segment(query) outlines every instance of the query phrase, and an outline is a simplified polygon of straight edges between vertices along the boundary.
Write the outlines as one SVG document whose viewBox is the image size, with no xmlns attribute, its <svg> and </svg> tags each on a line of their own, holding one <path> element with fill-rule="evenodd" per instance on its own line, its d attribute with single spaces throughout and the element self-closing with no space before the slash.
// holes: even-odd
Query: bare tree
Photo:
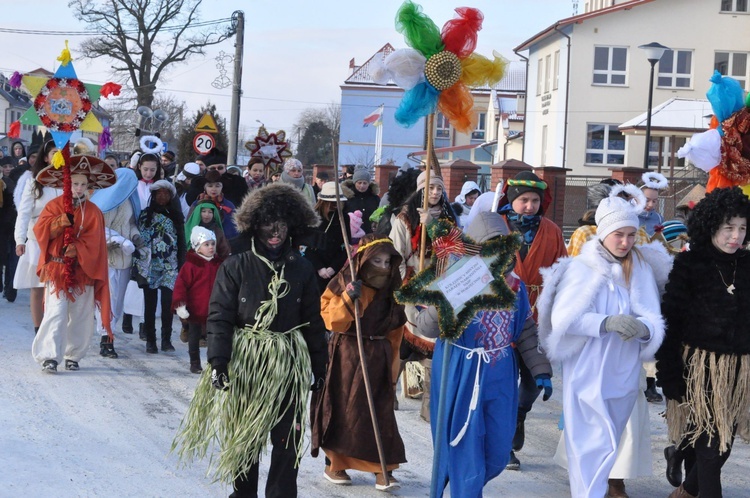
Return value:
<svg viewBox="0 0 750 498">
<path fill-rule="evenodd" d="M 91 59 L 106 57 L 116 60 L 113 71 L 132 83 L 137 97 L 137 105 L 152 106 L 157 83 L 171 65 L 186 61 L 191 55 L 204 54 L 204 48 L 221 42 L 234 34 L 234 24 L 228 27 L 226 23 L 200 22 L 198 9 L 203 0 L 70 0 L 68 6 L 74 10 L 75 17 L 97 35 L 85 40 L 81 46 L 83 55 Z M 203 28 L 199 33 L 197 28 Z"/>
<path fill-rule="evenodd" d="M 337 143 L 339 139 L 341 116 L 341 109 L 339 104 L 332 102 L 326 108 L 308 108 L 302 111 L 298 118 L 297 123 L 293 126 L 291 140 L 295 141 L 298 149 L 303 140 L 303 138 L 310 125 L 314 123 L 324 123 Z"/>
</svg>

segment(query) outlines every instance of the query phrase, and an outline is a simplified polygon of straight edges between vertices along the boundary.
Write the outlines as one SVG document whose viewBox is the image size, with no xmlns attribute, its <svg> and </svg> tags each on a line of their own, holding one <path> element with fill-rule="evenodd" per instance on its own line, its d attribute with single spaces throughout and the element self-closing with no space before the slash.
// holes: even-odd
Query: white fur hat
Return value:
<svg viewBox="0 0 750 498">
<path fill-rule="evenodd" d="M 192 249 L 197 251 L 201 244 L 207 241 L 216 241 L 216 236 L 213 231 L 200 226 L 196 226 L 192 228 L 190 240 Z"/>
<path fill-rule="evenodd" d="M 626 227 L 639 227 L 638 209 L 625 199 L 615 196 L 610 196 L 601 201 L 596 211 L 595 218 L 597 226 L 597 235 L 599 239 L 603 241 L 608 235 L 616 230 Z"/>
</svg>

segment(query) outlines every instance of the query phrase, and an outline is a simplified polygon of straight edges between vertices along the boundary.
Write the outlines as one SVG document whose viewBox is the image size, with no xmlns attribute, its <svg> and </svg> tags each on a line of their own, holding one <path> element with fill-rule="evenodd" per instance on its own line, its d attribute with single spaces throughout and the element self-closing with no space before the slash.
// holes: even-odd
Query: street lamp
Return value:
<svg viewBox="0 0 750 498">
<path fill-rule="evenodd" d="M 649 89 L 646 134 L 646 139 L 643 168 L 648 170 L 649 164 L 650 140 L 651 134 L 651 120 L 654 79 L 654 70 L 656 63 L 660 61 L 665 51 L 671 49 L 656 42 L 653 42 L 648 44 L 637 47 L 643 49 L 646 53 L 647 59 L 651 65 L 650 72 Z"/>
<path fill-rule="evenodd" d="M 261 127 L 265 128 L 265 127 L 264 123 L 257 119 L 255 121 L 261 125 Z"/>
</svg>

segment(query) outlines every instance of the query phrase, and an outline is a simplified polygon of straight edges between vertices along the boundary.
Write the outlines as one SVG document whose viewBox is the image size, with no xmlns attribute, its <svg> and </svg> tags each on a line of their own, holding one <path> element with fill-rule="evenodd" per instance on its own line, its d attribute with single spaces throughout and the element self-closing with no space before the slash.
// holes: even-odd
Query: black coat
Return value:
<svg viewBox="0 0 750 498">
<path fill-rule="evenodd" d="M 305 254 L 305 258 L 309 260 L 312 264 L 316 273 L 319 290 L 318 296 L 322 295 L 331 278 L 324 279 L 317 275 L 317 271 L 323 268 L 332 268 L 336 274 L 347 262 L 347 255 L 337 211 L 333 211 L 330 221 L 322 220 L 321 224 L 316 230 L 313 244 L 306 249 Z M 350 237 L 350 233 L 348 220 L 348 216 L 344 215 L 347 221 L 345 224 L 347 231 L 347 237 Z"/>
<path fill-rule="evenodd" d="M 372 223 L 368 220 L 374 211 L 378 209 L 380 202 L 380 198 L 376 193 L 378 189 L 377 185 L 373 181 L 365 192 L 359 192 L 355 187 L 354 182 L 350 181 L 344 182 L 344 185 L 350 188 L 353 193 L 353 197 L 349 198 L 344 205 L 344 213 L 348 220 L 348 214 L 358 210 L 362 212 L 362 216 L 363 222 L 361 228 L 367 234 L 372 232 Z"/>
<path fill-rule="evenodd" d="M 235 327 L 243 327 L 254 323 L 254 315 L 261 302 L 270 298 L 267 288 L 273 272 L 250 250 L 231 255 L 219 268 L 210 299 L 207 325 L 208 347 L 207 356 L 212 365 L 216 359 L 230 360 L 232 355 L 232 343 Z M 283 255 L 273 263 L 277 270 L 286 263 L 284 276 L 289 285 L 289 293 L 278 301 L 278 312 L 270 327 L 272 331 L 281 333 L 308 321 L 309 325 L 301 330 L 310 354 L 313 373 L 316 379 L 324 377 L 328 357 L 324 323 L 320 315 L 320 302 L 316 274 L 310 263 L 288 245 Z"/>
<path fill-rule="evenodd" d="M 658 383 L 669 398 L 676 399 L 685 394 L 686 388 L 684 378 L 683 345 L 721 354 L 750 354 L 750 251 L 740 250 L 732 256 L 712 247 L 693 247 L 688 251 L 679 253 L 675 258 L 662 301 L 662 311 L 667 327 L 665 339 L 656 355 Z M 736 287 L 733 294 L 727 293 L 727 286 L 733 282 Z"/>
</svg>

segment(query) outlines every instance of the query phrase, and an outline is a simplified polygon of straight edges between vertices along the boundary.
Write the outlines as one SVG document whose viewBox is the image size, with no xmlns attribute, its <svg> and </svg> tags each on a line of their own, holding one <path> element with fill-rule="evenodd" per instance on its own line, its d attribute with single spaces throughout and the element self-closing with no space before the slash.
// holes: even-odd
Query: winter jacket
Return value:
<svg viewBox="0 0 750 498">
<path fill-rule="evenodd" d="M 17 216 L 14 233 L 14 237 L 17 245 L 25 244 L 28 239 L 37 240 L 33 230 L 37 219 L 48 202 L 62 194 L 62 189 L 56 189 L 49 187 L 42 188 L 42 196 L 37 199 L 34 187 L 35 182 L 29 171 L 28 175 L 21 176 L 14 192 L 14 200 L 17 210 Z"/>
<path fill-rule="evenodd" d="M 105 232 L 107 240 L 107 252 L 109 267 L 115 269 L 129 269 L 132 265 L 132 254 L 126 254 L 122 249 L 121 245 L 112 243 L 112 238 L 119 235 L 130 241 L 137 247 L 143 244 L 135 219 L 131 202 L 127 200 L 112 210 L 103 214 L 106 225 Z"/>
<path fill-rule="evenodd" d="M 711 246 L 707 247 L 691 245 L 691 250 L 676 255 L 662 301 L 662 310 L 667 326 L 667 335 L 656 355 L 658 383 L 664 388 L 665 393 L 685 392 L 686 387 L 683 375 L 684 363 L 682 357 L 684 345 L 714 353 L 744 355 L 750 354 L 750 290 L 747 286 L 750 281 L 750 252 L 742 249 L 731 255 L 723 253 Z M 731 295 L 727 290 L 727 286 L 722 281 L 722 276 L 727 284 L 734 282 L 736 286 Z"/>
<path fill-rule="evenodd" d="M 378 208 L 380 203 L 379 192 L 379 187 L 375 182 L 371 182 L 368 188 L 364 193 L 357 190 L 353 181 L 348 180 L 343 182 L 343 186 L 348 187 L 353 192 L 353 196 L 346 201 L 344 208 L 344 213 L 348 218 L 348 214 L 357 211 L 361 211 L 363 220 L 362 229 L 366 233 L 372 233 L 372 224 L 369 220 L 370 215 Z"/>
<path fill-rule="evenodd" d="M 182 305 L 186 305 L 189 315 L 188 322 L 205 324 L 208 316 L 209 301 L 218 270 L 223 260 L 216 256 L 212 260 L 207 260 L 191 250 L 187 254 L 185 263 L 180 270 L 174 286 L 172 300 L 172 312 Z"/>
<path fill-rule="evenodd" d="M 261 302 L 269 299 L 268 287 L 273 273 L 252 251 L 248 250 L 231 256 L 220 266 L 210 298 L 207 326 L 208 342 L 208 359 L 211 364 L 230 362 L 232 355 L 232 342 L 235 329 L 254 324 L 254 316 Z M 310 323 L 300 330 L 308 346 L 314 378 L 322 378 L 325 374 L 327 359 L 325 328 L 320 312 L 320 297 L 316 273 L 309 261 L 301 257 L 298 251 L 287 244 L 283 255 L 272 263 L 278 272 L 284 265 L 284 278 L 289 283 L 288 294 L 278 299 L 278 311 L 269 329 L 276 333 L 283 333 L 301 324 Z M 260 250 L 260 244 L 256 244 L 256 251 Z"/>
<path fill-rule="evenodd" d="M 305 253 L 305 257 L 311 262 L 316 272 L 323 268 L 331 268 L 337 273 L 344 265 L 347 261 L 347 256 L 346 252 L 340 224 L 338 214 L 335 210 L 331 215 L 330 221 L 323 220 L 317 230 L 319 236 L 316 240 L 315 247 L 308 247 Z M 318 276 L 319 290 L 320 288 L 319 297 L 324 292 L 327 285 L 331 278 L 323 279 Z M 349 225 L 347 216 L 346 230 L 349 237 Z"/>
</svg>

